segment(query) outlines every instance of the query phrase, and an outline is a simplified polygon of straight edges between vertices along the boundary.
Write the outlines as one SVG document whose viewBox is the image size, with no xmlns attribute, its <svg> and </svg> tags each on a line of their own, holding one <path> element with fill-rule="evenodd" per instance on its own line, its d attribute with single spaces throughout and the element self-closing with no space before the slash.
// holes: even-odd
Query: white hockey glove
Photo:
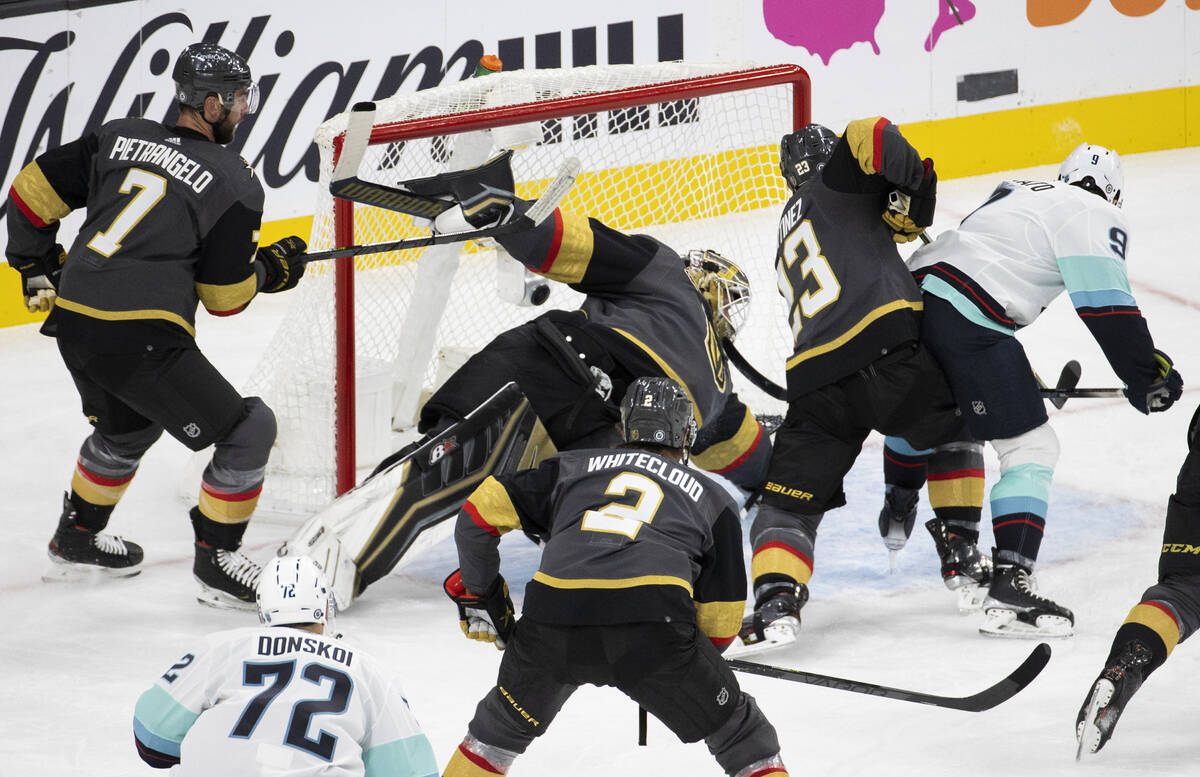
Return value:
<svg viewBox="0 0 1200 777">
<path fill-rule="evenodd" d="M 444 581 L 444 589 L 449 597 L 455 602 L 458 608 L 461 628 L 469 639 L 493 643 L 498 650 L 503 650 L 515 627 L 515 613 L 505 580 L 499 575 L 483 595 L 474 594 L 467 591 L 461 579 L 461 570 L 456 570 Z"/>
</svg>

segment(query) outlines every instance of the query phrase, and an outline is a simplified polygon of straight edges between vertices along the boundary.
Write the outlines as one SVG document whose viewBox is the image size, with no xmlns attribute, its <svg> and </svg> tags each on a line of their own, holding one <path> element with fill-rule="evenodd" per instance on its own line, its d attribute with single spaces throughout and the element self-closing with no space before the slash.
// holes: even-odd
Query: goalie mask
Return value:
<svg viewBox="0 0 1200 777">
<path fill-rule="evenodd" d="M 330 592 L 323 569 L 313 558 L 305 556 L 286 556 L 275 558 L 265 565 L 260 575 L 256 593 L 256 602 L 261 623 L 269 626 L 318 623 L 325 624 L 329 622 Z"/>
<path fill-rule="evenodd" d="M 629 386 L 621 405 L 622 432 L 627 443 L 650 443 L 678 449 L 688 449 L 695 439 L 697 427 L 693 414 L 692 402 L 679 384 L 669 377 L 639 377 Z"/>
<path fill-rule="evenodd" d="M 1076 185 L 1102 197 L 1117 207 L 1122 206 L 1123 173 L 1119 157 L 1115 152 L 1101 146 L 1080 143 L 1063 162 L 1059 170 L 1058 179 L 1069 184 Z"/>
<path fill-rule="evenodd" d="M 713 250 L 691 250 L 684 257 L 685 271 L 693 285 L 705 299 L 710 309 L 710 318 L 715 332 L 719 339 L 733 340 L 738 330 L 744 323 L 747 316 L 751 297 L 748 277 L 737 265 Z"/>
<path fill-rule="evenodd" d="M 823 169 L 831 156 L 839 137 L 830 129 L 822 125 L 811 123 L 804 128 L 783 136 L 780 146 L 780 166 L 781 172 L 791 190 L 795 191 Z"/>
<path fill-rule="evenodd" d="M 203 113 L 205 99 L 210 95 L 216 95 L 227 112 L 239 102 L 243 100 L 244 114 L 252 114 L 257 110 L 259 94 L 257 85 L 252 79 L 250 68 L 241 56 L 214 43 L 196 43 L 188 46 L 181 52 L 174 66 L 172 77 L 176 85 L 176 95 L 178 102 Z"/>
</svg>

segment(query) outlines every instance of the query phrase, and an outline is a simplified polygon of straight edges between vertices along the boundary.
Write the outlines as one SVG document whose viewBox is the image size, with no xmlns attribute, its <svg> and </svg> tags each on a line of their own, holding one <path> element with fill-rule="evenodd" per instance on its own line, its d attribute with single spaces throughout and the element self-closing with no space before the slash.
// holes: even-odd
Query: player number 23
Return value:
<svg viewBox="0 0 1200 777">
<path fill-rule="evenodd" d="M 810 220 L 804 218 L 784 239 L 781 252 L 783 260 L 778 263 L 778 288 L 789 304 L 789 316 L 794 336 L 798 335 L 804 318 L 811 318 L 827 306 L 837 300 L 840 295 L 841 287 L 829 263 L 822 253 Z M 798 284 L 811 275 L 817 285 L 816 290 L 805 290 L 796 298 L 790 270 L 798 259 L 800 260 L 800 273 L 795 279 Z"/>
<path fill-rule="evenodd" d="M 622 472 L 611 480 L 604 494 L 611 496 L 624 496 L 630 492 L 637 493 L 637 500 L 633 505 L 611 502 L 596 510 L 585 511 L 581 524 L 582 530 L 622 534 L 634 540 L 642 525 L 652 521 L 663 500 L 663 492 L 659 484 L 647 477 L 633 472 Z"/>
</svg>

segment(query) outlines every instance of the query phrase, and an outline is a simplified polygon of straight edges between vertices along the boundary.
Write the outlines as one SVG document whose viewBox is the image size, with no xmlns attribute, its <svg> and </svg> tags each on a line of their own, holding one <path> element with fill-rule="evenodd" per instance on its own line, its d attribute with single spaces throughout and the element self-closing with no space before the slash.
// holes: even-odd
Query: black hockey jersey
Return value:
<svg viewBox="0 0 1200 777">
<path fill-rule="evenodd" d="M 589 625 L 674 620 L 697 623 L 716 645 L 728 644 L 739 630 L 745 603 L 746 581 L 738 510 L 728 494 L 697 471 L 636 447 L 571 451 L 549 458 L 537 468 L 486 479 L 469 497 L 458 517 L 455 532 L 463 581 L 469 590 L 485 590 L 499 571 L 498 544 L 502 533 L 518 528 L 545 541 L 539 569 L 526 587 L 523 614 L 543 623 Z"/>
<path fill-rule="evenodd" d="M 795 191 L 785 206 L 779 223 L 779 246 L 776 259 L 780 294 L 787 300 L 795 350 L 787 363 L 788 397 L 794 398 L 856 372 L 901 344 L 918 339 L 921 294 L 897 250 L 890 229 L 881 218 L 890 191 L 902 186 L 914 191 L 921 183 L 924 171 L 920 155 L 886 118 L 878 117 L 850 122 L 822 172 Z"/>
<path fill-rule="evenodd" d="M 587 295 L 582 307 L 587 334 L 601 344 L 631 379 L 646 375 L 666 375 L 681 385 L 691 400 L 701 432 L 692 456 L 698 467 L 725 474 L 747 460 L 759 446 L 768 446 L 754 417 L 733 392 L 729 366 L 708 320 L 705 304 L 684 272 L 681 254 L 648 235 L 626 235 L 594 219 L 557 210 L 534 230 L 497 238 L 509 253 L 532 270 Z"/>
<path fill-rule="evenodd" d="M 123 119 L 106 123 L 95 132 L 42 154 L 17 175 L 10 192 L 8 257 L 10 261 L 50 255 L 60 219 L 72 210 L 86 206 L 88 212 L 63 268 L 56 305 L 43 332 L 86 341 L 100 352 L 139 350 L 147 344 L 192 344 L 197 302 L 216 315 L 230 315 L 243 309 L 257 291 L 254 262 L 263 203 L 263 188 L 249 166 L 236 153 L 187 128 L 171 128 L 146 119 Z"/>
</svg>

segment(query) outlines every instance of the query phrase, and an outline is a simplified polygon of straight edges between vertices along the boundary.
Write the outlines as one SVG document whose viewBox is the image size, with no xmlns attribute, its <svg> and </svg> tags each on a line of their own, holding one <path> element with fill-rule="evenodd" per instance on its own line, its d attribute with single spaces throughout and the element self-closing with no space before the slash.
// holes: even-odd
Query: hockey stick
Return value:
<svg viewBox="0 0 1200 777">
<path fill-rule="evenodd" d="M 522 215 L 505 224 L 477 230 L 431 235 L 427 237 L 406 239 L 384 243 L 354 246 L 307 254 L 303 263 L 374 253 L 397 251 L 500 236 L 534 228 L 548 217 L 565 197 L 571 188 L 581 169 L 579 158 L 569 156 L 560 166 L 554 179 L 539 199 Z"/>
<path fill-rule="evenodd" d="M 1055 388 L 1042 388 L 1041 393 L 1042 397 L 1050 399 L 1059 398 L 1063 400 L 1074 398 L 1125 398 L 1124 388 L 1079 388 L 1067 390 L 1062 390 Z"/>
<path fill-rule="evenodd" d="M 750 382 L 771 397 L 785 402 L 787 398 L 785 389 L 772 381 L 753 367 L 745 357 L 737 349 L 728 338 L 722 339 L 721 343 L 729 359 Z"/>
<path fill-rule="evenodd" d="M 789 669 L 735 659 L 726 659 L 730 668 L 736 671 L 887 698 L 971 712 L 978 712 L 990 709 L 1011 698 L 1031 683 L 1047 664 L 1051 654 L 1051 647 L 1045 643 L 1039 643 L 1019 667 L 998 683 L 978 693 L 964 697 L 943 696 L 889 687 L 817 674 L 800 670 Z"/>
<path fill-rule="evenodd" d="M 1074 360 L 1069 360 L 1062 369 L 1054 390 L 1060 392 L 1071 391 L 1075 389 L 1081 376 L 1081 368 L 1078 362 Z M 1069 397 L 1059 395 L 1048 397 L 1043 394 L 1044 398 L 1048 398 L 1053 406 L 1057 409 L 1061 409 Z M 1035 371 L 1034 375 L 1041 390 L 1045 391 L 1049 389 Z"/>
</svg>

